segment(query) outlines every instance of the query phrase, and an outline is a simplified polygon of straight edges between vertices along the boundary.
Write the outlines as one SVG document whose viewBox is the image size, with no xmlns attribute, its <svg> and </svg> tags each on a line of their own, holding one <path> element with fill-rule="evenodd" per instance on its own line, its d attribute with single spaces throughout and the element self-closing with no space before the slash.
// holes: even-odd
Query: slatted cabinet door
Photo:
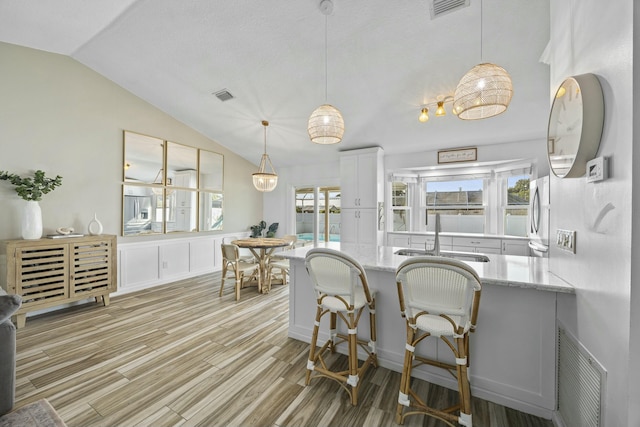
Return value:
<svg viewBox="0 0 640 427">
<path fill-rule="evenodd" d="M 51 244 L 51 245 L 32 247 L 20 247 L 15 249 L 16 262 L 15 267 L 16 271 L 15 290 L 8 290 L 22 296 L 22 310 L 34 310 L 41 306 L 49 306 L 50 302 L 63 301 L 69 297 L 67 284 L 68 271 L 69 247 L 65 244 Z"/>
<path fill-rule="evenodd" d="M 101 293 L 104 299 L 105 305 L 108 305 L 109 291 L 115 291 L 113 276 L 112 265 L 111 261 L 113 258 L 111 242 L 107 240 L 92 242 L 80 242 L 72 244 L 72 273 L 70 276 L 70 284 L 69 288 L 71 297 L 80 297 L 89 293 L 93 296 L 96 292 Z"/>
</svg>

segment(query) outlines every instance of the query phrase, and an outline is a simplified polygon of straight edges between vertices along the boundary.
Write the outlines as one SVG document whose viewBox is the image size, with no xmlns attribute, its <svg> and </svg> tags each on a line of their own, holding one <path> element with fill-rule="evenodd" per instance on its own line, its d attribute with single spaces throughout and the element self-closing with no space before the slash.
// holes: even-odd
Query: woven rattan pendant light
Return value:
<svg viewBox="0 0 640 427">
<path fill-rule="evenodd" d="M 325 103 L 314 110 L 308 121 L 308 133 L 312 142 L 319 144 L 332 144 L 339 143 L 342 139 L 344 132 L 344 121 L 341 112 L 332 105 Z M 327 55 L 327 17 L 331 12 L 333 8 L 333 4 L 331 0 L 321 0 L 319 7 L 325 17 L 325 102 L 327 98 L 327 64 L 328 60 Z"/>
<path fill-rule="evenodd" d="M 508 108 L 513 92 L 511 77 L 505 69 L 492 63 L 480 63 L 467 72 L 459 82 L 455 91 L 453 109 L 460 119 L 471 120 L 488 118 L 503 113 Z M 482 0 L 480 5 L 481 37 L 481 60 L 482 58 Z"/>
<path fill-rule="evenodd" d="M 277 185 L 278 177 L 267 153 L 266 148 L 266 133 L 269 122 L 263 119 L 262 124 L 264 128 L 264 153 L 262 156 L 258 172 L 252 174 L 254 187 L 259 191 L 264 192 L 269 192 L 274 190 Z M 272 172 L 267 172 L 266 168 L 268 164 Z"/>
</svg>

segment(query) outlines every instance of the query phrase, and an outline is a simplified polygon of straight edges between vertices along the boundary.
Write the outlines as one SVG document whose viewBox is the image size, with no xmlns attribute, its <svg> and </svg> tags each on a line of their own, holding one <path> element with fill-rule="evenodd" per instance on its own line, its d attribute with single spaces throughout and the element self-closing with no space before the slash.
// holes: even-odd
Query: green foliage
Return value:
<svg viewBox="0 0 640 427">
<path fill-rule="evenodd" d="M 514 195 L 518 197 L 524 201 L 529 201 L 529 179 L 519 179 L 512 188 L 508 188 L 508 193 Z"/>
<path fill-rule="evenodd" d="M 262 236 L 263 231 L 267 226 L 265 221 L 261 221 L 258 225 L 254 225 L 250 227 L 252 231 L 251 237 L 256 238 Z M 272 223 L 269 227 L 265 237 L 274 237 L 280 223 Z"/>
<path fill-rule="evenodd" d="M 38 170 L 34 174 L 33 178 L 29 177 L 23 178 L 16 174 L 12 174 L 5 171 L 0 171 L 0 180 L 8 181 L 15 186 L 15 190 L 21 198 L 27 201 L 40 201 L 43 195 L 48 193 L 62 184 L 62 177 L 58 175 L 54 178 L 45 178 L 45 172 Z"/>
</svg>

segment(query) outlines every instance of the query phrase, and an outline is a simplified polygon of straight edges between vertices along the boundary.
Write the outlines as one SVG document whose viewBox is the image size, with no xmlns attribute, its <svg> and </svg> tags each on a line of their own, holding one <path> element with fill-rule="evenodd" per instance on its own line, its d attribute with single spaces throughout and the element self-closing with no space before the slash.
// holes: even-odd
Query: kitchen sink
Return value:
<svg viewBox="0 0 640 427">
<path fill-rule="evenodd" d="M 441 251 L 440 256 L 452 258 L 457 259 L 464 261 L 481 262 L 489 262 L 489 258 L 483 254 L 467 252 Z M 418 249 L 399 249 L 394 253 L 398 255 L 409 256 L 434 256 L 434 252 Z"/>
</svg>

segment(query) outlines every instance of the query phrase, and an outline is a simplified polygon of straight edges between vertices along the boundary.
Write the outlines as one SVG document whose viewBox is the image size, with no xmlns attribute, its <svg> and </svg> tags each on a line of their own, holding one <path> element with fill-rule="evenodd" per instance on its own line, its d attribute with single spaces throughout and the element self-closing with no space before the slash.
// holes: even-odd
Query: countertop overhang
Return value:
<svg viewBox="0 0 640 427">
<path fill-rule="evenodd" d="M 575 294 L 575 288 L 571 285 L 549 271 L 548 258 L 508 255 L 484 254 L 489 258 L 489 262 L 463 261 L 476 270 L 483 285 L 492 285 L 524 288 L 563 293 Z M 347 245 L 336 242 L 320 242 L 316 245 L 308 245 L 279 253 L 281 256 L 296 260 L 303 260 L 309 250 L 315 247 L 323 247 L 343 251 L 360 262 L 365 269 L 394 273 L 401 262 L 411 257 L 394 254 L 400 247 L 379 246 L 375 247 Z"/>
</svg>

